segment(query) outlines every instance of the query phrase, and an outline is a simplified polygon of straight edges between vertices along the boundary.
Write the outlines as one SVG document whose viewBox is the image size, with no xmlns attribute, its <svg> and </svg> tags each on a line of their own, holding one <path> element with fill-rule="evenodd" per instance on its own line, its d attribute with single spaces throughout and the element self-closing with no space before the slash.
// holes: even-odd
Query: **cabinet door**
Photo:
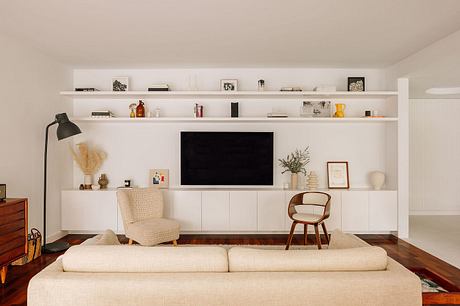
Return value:
<svg viewBox="0 0 460 306">
<path fill-rule="evenodd" d="M 342 228 L 342 192 L 335 190 L 329 190 L 325 192 L 331 196 L 330 211 L 330 217 L 324 221 L 329 235 L 333 230 Z M 322 214 L 324 209 L 321 207 L 314 207 L 314 214 Z M 322 233 L 322 228 L 320 225 L 320 230 Z"/>
<path fill-rule="evenodd" d="M 358 232 L 367 231 L 369 228 L 369 220 L 368 191 L 342 191 L 342 227 L 343 231 L 352 232 Z"/>
<path fill-rule="evenodd" d="M 172 213 L 173 219 L 177 220 L 180 224 L 181 228 L 179 229 L 182 231 L 201 231 L 201 191 L 171 191 L 169 192 L 172 197 Z"/>
<path fill-rule="evenodd" d="M 202 191 L 202 231 L 227 231 L 229 228 L 229 191 Z"/>
<path fill-rule="evenodd" d="M 230 191 L 230 230 L 235 231 L 257 231 L 257 191 Z"/>
<path fill-rule="evenodd" d="M 286 205 L 285 201 L 284 191 L 258 191 L 258 231 L 285 231 L 286 209 L 287 203 Z"/>
<path fill-rule="evenodd" d="M 96 232 L 108 229 L 115 231 L 117 231 L 117 206 L 116 191 L 112 190 L 100 191 L 91 191 L 70 190 L 61 192 L 61 230 L 73 230 L 92 231 Z"/>
<path fill-rule="evenodd" d="M 398 205 L 397 200 L 397 191 L 370 191 L 369 194 L 369 230 L 376 231 L 390 231 L 397 230 L 397 221 L 398 214 L 397 209 Z"/>
</svg>

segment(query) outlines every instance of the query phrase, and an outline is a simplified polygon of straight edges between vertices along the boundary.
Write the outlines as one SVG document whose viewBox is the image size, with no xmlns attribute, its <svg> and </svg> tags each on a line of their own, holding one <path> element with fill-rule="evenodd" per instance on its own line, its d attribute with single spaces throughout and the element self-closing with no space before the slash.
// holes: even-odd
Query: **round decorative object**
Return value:
<svg viewBox="0 0 460 306">
<path fill-rule="evenodd" d="M 307 184 L 306 186 L 308 190 L 316 190 L 318 187 L 318 178 L 317 174 L 313 171 L 310 171 L 309 175 L 307 177 Z"/>
<path fill-rule="evenodd" d="M 384 173 L 380 171 L 374 171 L 370 173 L 370 182 L 374 189 L 375 190 L 380 190 L 383 186 L 385 182 L 385 173 Z"/>
<path fill-rule="evenodd" d="M 109 181 L 106 175 L 107 174 L 101 174 L 100 179 L 99 177 L 98 184 L 100 185 L 100 189 L 106 189 L 108 185 Z"/>
</svg>

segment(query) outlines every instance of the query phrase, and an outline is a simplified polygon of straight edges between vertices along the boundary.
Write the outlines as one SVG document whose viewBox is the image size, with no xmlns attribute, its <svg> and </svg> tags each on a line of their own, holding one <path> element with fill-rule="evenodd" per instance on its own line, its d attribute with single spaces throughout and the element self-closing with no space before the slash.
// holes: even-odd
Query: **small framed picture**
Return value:
<svg viewBox="0 0 460 306">
<path fill-rule="evenodd" d="M 348 91 L 357 92 L 361 92 L 365 91 L 365 78 L 363 77 L 348 77 Z"/>
<path fill-rule="evenodd" d="M 161 189 L 165 189 L 169 187 L 169 170 L 167 169 L 151 169 L 150 172 L 150 181 L 149 186 L 157 187 Z"/>
<path fill-rule="evenodd" d="M 348 162 L 346 161 L 331 161 L 327 162 L 327 166 L 328 188 L 331 189 L 350 189 L 349 179 Z"/>
<path fill-rule="evenodd" d="M 128 91 L 129 89 L 129 78 L 127 77 L 115 77 L 113 78 L 112 79 L 112 91 Z"/>
<path fill-rule="evenodd" d="M 331 109 L 331 102 L 329 101 L 304 101 L 302 102 L 301 117 L 330 117 L 332 116 Z"/>
<path fill-rule="evenodd" d="M 238 89 L 238 80 L 234 79 L 222 79 L 221 82 L 220 86 L 222 91 L 237 91 Z"/>
</svg>

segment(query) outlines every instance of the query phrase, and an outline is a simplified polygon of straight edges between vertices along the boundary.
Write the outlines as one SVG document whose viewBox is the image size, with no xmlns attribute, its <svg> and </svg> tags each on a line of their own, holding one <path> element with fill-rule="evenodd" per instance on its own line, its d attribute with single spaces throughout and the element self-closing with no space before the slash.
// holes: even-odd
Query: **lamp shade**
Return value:
<svg viewBox="0 0 460 306">
<path fill-rule="evenodd" d="M 81 133 L 81 131 L 79 127 L 75 124 L 70 121 L 66 113 L 56 114 L 56 120 L 58 124 L 57 131 L 57 136 L 58 140 L 61 140 Z"/>
</svg>

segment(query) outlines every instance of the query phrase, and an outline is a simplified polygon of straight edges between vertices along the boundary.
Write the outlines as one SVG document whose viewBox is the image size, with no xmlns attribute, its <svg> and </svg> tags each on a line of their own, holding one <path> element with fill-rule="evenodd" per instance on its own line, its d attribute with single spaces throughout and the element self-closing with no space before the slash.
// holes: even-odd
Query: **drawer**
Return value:
<svg viewBox="0 0 460 306">
<path fill-rule="evenodd" d="M 22 237 L 18 237 L 11 240 L 1 245 L 0 246 L 0 256 L 4 254 L 4 253 L 8 253 L 15 249 L 20 248 L 24 249 L 22 250 L 24 251 L 26 239 L 25 235 Z"/>
<path fill-rule="evenodd" d="M 22 211 L 23 212 L 25 208 L 25 202 L 19 202 L 19 203 L 3 205 L 0 205 L 0 218 L 3 218 L 3 216 L 12 214 L 17 213 Z"/>
<path fill-rule="evenodd" d="M 11 262 L 25 255 L 26 255 L 25 247 L 23 244 L 22 246 L 12 249 L 6 253 L 4 253 L 0 254 L 0 264 L 6 264 Z"/>
<path fill-rule="evenodd" d="M 15 221 L 14 221 L 7 224 L 0 225 L 0 236 L 7 235 L 20 229 L 24 229 L 25 227 L 25 220 L 23 219 Z"/>
<path fill-rule="evenodd" d="M 0 226 L 13 223 L 16 221 L 22 220 L 26 218 L 25 217 L 24 211 L 18 211 L 20 212 L 15 212 L 10 214 L 4 215 L 0 215 Z"/>
</svg>

